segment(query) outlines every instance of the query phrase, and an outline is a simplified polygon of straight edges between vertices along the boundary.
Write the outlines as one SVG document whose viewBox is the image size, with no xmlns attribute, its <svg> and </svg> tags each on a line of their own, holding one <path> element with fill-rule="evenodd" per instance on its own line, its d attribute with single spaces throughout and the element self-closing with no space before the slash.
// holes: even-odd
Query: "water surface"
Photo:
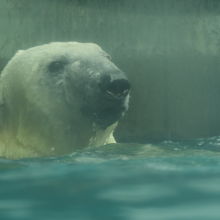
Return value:
<svg viewBox="0 0 220 220">
<path fill-rule="evenodd" d="M 220 136 L 207 139 L 202 139 L 184 142 L 173 142 L 167 141 L 160 143 L 136 144 L 121 144 L 109 145 L 98 148 L 89 148 L 63 157 L 36 159 L 13 160 L 0 159 L 0 220 L 14 219 L 19 220 L 31 220 L 44 219 L 51 220 L 72 219 L 83 220 L 98 219 L 133 220 L 215 220 L 220 219 L 220 144 Z"/>
</svg>

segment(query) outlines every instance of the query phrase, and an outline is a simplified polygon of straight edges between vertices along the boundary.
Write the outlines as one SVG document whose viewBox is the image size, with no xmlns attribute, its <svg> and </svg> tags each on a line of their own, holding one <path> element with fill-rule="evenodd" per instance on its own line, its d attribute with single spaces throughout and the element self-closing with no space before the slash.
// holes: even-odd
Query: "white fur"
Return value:
<svg viewBox="0 0 220 220">
<path fill-rule="evenodd" d="M 52 60 L 60 56 L 66 57 L 71 60 L 72 64 L 71 68 L 76 72 L 80 70 L 80 64 L 82 59 L 92 59 L 97 65 L 105 63 L 107 68 L 114 64 L 108 60 L 108 56 L 98 45 L 90 43 L 85 44 L 74 42 L 67 42 L 65 43 L 52 43 L 31 48 L 26 50 L 18 51 L 3 70 L 0 81 L 0 94 L 1 100 L 4 104 L 4 107 L 0 109 L 0 119 L 1 123 L 0 132 L 0 156 L 11 158 L 33 157 L 46 156 L 62 155 L 70 153 L 79 148 L 96 145 L 96 146 L 108 143 L 114 143 L 113 132 L 118 122 L 113 124 L 105 129 L 100 129 L 83 116 L 79 108 L 79 98 L 76 98 L 75 94 L 70 91 L 71 87 L 68 85 L 68 81 L 60 76 L 56 76 L 51 81 L 46 72 L 46 65 Z M 69 106 L 67 103 L 73 102 L 74 99 L 74 104 Z M 97 72 L 93 77 L 97 77 L 100 73 Z M 88 72 L 92 74 L 93 70 Z M 128 97 L 126 103 L 128 104 Z"/>
</svg>

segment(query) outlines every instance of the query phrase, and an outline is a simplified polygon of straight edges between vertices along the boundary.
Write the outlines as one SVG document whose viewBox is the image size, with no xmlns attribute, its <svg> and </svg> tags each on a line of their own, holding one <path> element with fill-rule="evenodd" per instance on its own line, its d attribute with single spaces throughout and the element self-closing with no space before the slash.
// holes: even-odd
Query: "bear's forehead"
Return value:
<svg viewBox="0 0 220 220">
<path fill-rule="evenodd" d="M 108 66 L 112 67 L 112 63 L 109 59 L 109 55 L 104 51 L 97 45 L 93 43 L 89 43 L 67 42 L 55 42 L 51 43 L 33 47 L 26 50 L 20 51 L 16 54 L 14 58 L 15 62 L 22 62 L 25 67 L 35 69 L 39 67 L 42 69 L 47 66 L 54 62 L 62 62 L 66 64 L 71 64 L 76 63 L 76 61 L 80 63 L 81 67 L 91 66 L 100 68 L 104 66 L 107 68 Z"/>
<path fill-rule="evenodd" d="M 55 42 L 47 44 L 41 46 L 37 46 L 26 50 L 27 53 L 37 54 L 44 56 L 58 56 L 79 57 L 84 58 L 88 57 L 106 55 L 106 53 L 97 45 L 93 43 L 88 43 L 70 42 Z"/>
</svg>

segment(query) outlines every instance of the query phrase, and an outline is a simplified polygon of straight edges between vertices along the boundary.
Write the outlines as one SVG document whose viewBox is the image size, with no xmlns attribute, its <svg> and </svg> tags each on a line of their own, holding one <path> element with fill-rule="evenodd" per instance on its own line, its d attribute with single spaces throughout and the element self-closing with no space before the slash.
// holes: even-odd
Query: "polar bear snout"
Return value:
<svg viewBox="0 0 220 220">
<path fill-rule="evenodd" d="M 84 90 L 85 97 L 83 98 L 84 102 L 82 103 L 81 110 L 82 114 L 88 117 L 97 125 L 102 129 L 105 129 L 119 120 L 124 114 L 128 110 L 129 98 L 129 94 L 131 86 L 127 78 L 123 72 L 118 69 L 114 69 L 106 71 L 100 71 L 101 73 L 97 79 L 93 81 L 91 81 L 91 85 L 86 88 L 93 88 L 93 91 L 89 90 Z"/>
<path fill-rule="evenodd" d="M 119 78 L 114 80 L 111 80 L 110 76 L 103 76 L 99 84 L 99 89 L 100 87 L 101 92 L 109 98 L 116 99 L 121 100 L 119 99 L 124 99 L 129 93 L 131 87 L 129 82 L 127 78 L 124 76 L 123 78 Z"/>
</svg>

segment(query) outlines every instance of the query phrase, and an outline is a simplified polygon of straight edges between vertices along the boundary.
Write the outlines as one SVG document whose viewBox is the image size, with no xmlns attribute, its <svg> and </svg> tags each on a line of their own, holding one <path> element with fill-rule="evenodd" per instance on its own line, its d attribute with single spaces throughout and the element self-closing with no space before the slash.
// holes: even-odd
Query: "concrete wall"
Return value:
<svg viewBox="0 0 220 220">
<path fill-rule="evenodd" d="M 126 72 L 132 84 L 131 103 L 130 109 L 127 115 L 122 121 L 116 133 L 118 140 L 140 142 L 150 140 L 173 139 L 185 139 L 211 136 L 220 134 L 220 1 L 216 0 L 130 0 L 34 0 L 0 0 L 0 69 L 4 66 L 6 62 L 17 50 L 52 41 L 67 41 L 96 42 L 112 55 L 113 61 Z"/>
</svg>

